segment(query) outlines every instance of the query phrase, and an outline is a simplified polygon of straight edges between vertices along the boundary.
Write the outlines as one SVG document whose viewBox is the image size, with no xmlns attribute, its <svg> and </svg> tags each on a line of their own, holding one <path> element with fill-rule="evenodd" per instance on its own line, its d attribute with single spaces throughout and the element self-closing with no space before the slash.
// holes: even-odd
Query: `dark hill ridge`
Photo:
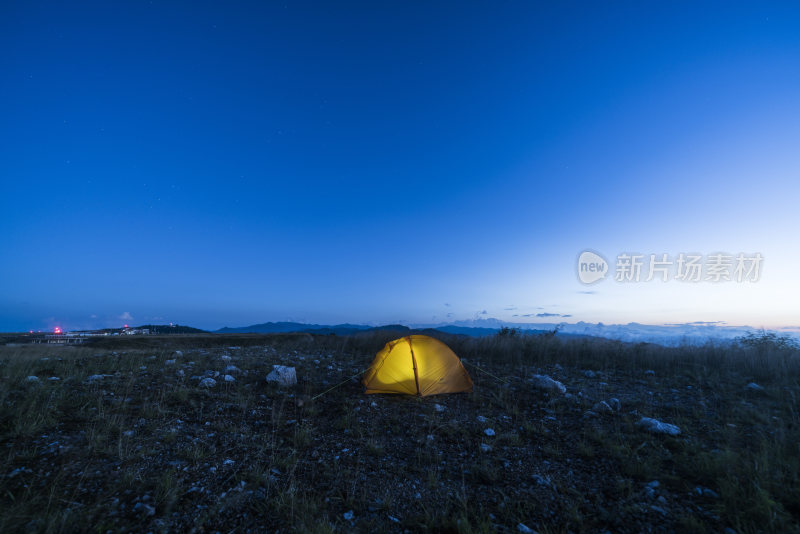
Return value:
<svg viewBox="0 0 800 534">
<path fill-rule="evenodd" d="M 154 325 L 148 324 L 134 327 L 136 329 L 149 329 L 151 334 L 181 334 L 202 333 L 206 333 L 208 331 L 192 327 L 179 325 Z"/>
<path fill-rule="evenodd" d="M 216 333 L 288 333 L 292 332 L 328 335 L 332 334 L 341 335 L 352 335 L 360 332 L 387 331 L 406 332 L 410 333 L 439 332 L 476 337 L 490 336 L 498 333 L 501 328 L 459 326 L 449 325 L 432 328 L 413 329 L 407 326 L 398 324 L 384 325 L 375 327 L 366 325 L 350 324 L 329 325 L 309 324 L 294 322 L 269 322 L 242 327 L 225 327 L 213 332 Z M 547 331 L 535 329 L 525 329 L 520 332 L 532 334 L 541 334 Z"/>
<path fill-rule="evenodd" d="M 294 322 L 268 322 L 242 327 L 224 327 L 214 332 L 217 333 L 287 333 L 292 332 L 315 333 L 334 333 L 344 335 L 353 333 L 359 331 L 373 329 L 370 326 L 349 324 L 329 325 L 309 324 Z"/>
</svg>

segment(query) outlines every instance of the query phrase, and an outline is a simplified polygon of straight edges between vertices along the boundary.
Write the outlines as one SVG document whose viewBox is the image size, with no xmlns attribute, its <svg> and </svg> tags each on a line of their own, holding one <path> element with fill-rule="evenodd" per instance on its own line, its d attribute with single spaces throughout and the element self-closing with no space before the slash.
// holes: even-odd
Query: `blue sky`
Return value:
<svg viewBox="0 0 800 534">
<path fill-rule="evenodd" d="M 527 2 L 454 4 L 364 3 L 61 3 L 5 2 L 0 11 L 0 99 L 4 108 L 0 129 L 0 228 L 4 237 L 0 268 L 0 330 L 97 327 L 172 321 L 207 328 L 288 319 L 324 323 L 432 323 L 479 317 L 532 321 L 537 313 L 567 315 L 567 321 L 662 323 L 712 321 L 770 327 L 800 324 L 791 296 L 800 295 L 798 241 L 800 185 L 800 9 L 790 3 L 560 3 L 549 6 Z M 587 288 L 576 279 L 576 257 L 584 249 L 598 250 L 611 262 L 620 253 L 762 253 L 763 271 L 757 283 L 617 283 L 609 279 Z"/>
</svg>

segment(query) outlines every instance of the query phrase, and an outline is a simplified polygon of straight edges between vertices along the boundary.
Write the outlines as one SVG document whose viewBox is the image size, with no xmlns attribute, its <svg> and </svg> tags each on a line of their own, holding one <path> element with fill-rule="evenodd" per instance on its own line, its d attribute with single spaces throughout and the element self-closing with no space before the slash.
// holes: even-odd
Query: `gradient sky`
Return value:
<svg viewBox="0 0 800 534">
<path fill-rule="evenodd" d="M 210 329 L 283 319 L 323 323 L 432 323 L 484 317 L 536 322 L 544 312 L 549 320 L 660 323 L 712 321 L 770 327 L 800 325 L 800 9 L 797 4 L 669 3 L 397 2 L 244 3 L 160 2 L 41 3 L 21 0 L 0 6 L 0 232 L 0 330 L 70 329 L 172 321 Z M 587 288 L 576 279 L 576 256 L 588 247 L 613 261 L 619 253 L 762 253 L 764 270 L 758 283 L 602 282 Z"/>
</svg>

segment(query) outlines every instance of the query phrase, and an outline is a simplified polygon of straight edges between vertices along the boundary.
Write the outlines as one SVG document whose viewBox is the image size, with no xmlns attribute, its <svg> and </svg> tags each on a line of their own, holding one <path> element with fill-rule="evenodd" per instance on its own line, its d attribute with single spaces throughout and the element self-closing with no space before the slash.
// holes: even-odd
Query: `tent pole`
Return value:
<svg viewBox="0 0 800 534">
<path fill-rule="evenodd" d="M 410 336 L 407 337 L 411 354 L 414 373 L 416 386 L 417 390 L 417 395 L 421 397 L 421 392 L 419 383 L 417 365 L 411 340 Z"/>
</svg>

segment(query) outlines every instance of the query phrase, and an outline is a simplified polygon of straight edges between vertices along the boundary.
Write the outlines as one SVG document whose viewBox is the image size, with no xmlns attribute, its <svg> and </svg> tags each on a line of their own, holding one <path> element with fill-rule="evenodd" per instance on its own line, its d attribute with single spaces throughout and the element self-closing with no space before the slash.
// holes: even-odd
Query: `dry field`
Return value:
<svg viewBox="0 0 800 534">
<path fill-rule="evenodd" d="M 595 340 L 565 340 L 551 336 L 524 336 L 508 331 L 489 339 L 440 336 L 463 360 L 475 383 L 475 393 L 421 398 L 365 395 L 357 379 L 346 380 L 364 370 L 391 333 L 352 337 L 299 335 L 143 337 L 79 347 L 0 346 L 0 528 L 1 532 L 403 532 L 654 532 L 800 532 L 800 353 L 788 340 L 762 334 L 733 345 L 673 348 Z M 299 384 L 287 388 L 265 381 L 274 363 L 296 367 Z M 639 425 L 644 416 L 680 427 L 677 435 L 655 433 Z M 540 388 L 534 375 L 546 375 L 566 386 L 566 393 Z M 212 387 L 199 385 L 205 377 L 215 378 Z"/>
</svg>

